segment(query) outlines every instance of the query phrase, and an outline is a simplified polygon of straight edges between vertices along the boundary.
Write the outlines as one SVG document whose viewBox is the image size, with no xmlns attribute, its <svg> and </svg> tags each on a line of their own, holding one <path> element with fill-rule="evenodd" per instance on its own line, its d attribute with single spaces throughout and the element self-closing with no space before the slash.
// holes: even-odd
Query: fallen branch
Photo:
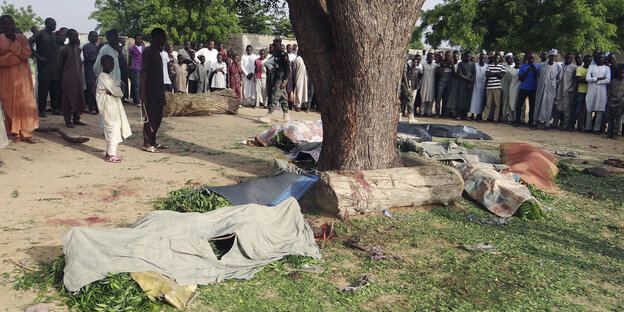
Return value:
<svg viewBox="0 0 624 312">
<path fill-rule="evenodd" d="M 89 138 L 79 137 L 74 137 L 70 136 L 60 129 L 59 128 L 51 127 L 46 127 L 42 128 L 39 128 L 34 131 L 42 132 L 46 132 L 48 133 L 52 132 L 56 132 L 61 135 L 62 138 L 71 143 L 74 143 L 81 144 L 86 142 L 89 141 Z"/>
<path fill-rule="evenodd" d="M 34 271 L 34 270 L 23 265 L 11 259 L 7 259 L 9 260 L 4 260 L 11 263 L 27 271 L 32 271 L 30 272 Z"/>
</svg>

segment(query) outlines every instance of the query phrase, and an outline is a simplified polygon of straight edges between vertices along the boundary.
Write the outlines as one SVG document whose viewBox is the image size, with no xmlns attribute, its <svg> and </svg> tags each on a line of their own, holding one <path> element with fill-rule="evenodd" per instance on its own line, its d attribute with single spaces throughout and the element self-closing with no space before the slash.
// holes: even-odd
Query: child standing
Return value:
<svg viewBox="0 0 624 312">
<path fill-rule="evenodd" d="M 117 145 L 132 134 L 130 128 L 121 100 L 123 93 L 117 80 L 110 74 L 114 66 L 114 59 L 108 55 L 104 55 L 101 59 L 101 63 L 103 71 L 98 76 L 98 82 L 96 94 L 96 98 L 102 126 L 103 127 L 106 140 L 106 152 L 105 161 L 115 163 L 121 162 L 122 157 L 117 154 Z"/>
<path fill-rule="evenodd" d="M 616 71 L 616 78 L 611 81 L 608 89 L 609 91 L 609 99 L 606 114 L 608 120 L 609 138 L 617 139 L 617 135 L 621 132 L 623 108 L 624 106 L 624 64 L 618 64 Z"/>
</svg>

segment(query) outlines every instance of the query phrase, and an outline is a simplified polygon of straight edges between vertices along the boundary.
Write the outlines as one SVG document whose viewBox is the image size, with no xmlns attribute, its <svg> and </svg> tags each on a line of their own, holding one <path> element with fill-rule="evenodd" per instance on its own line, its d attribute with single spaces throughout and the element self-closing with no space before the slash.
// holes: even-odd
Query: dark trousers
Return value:
<svg viewBox="0 0 624 312">
<path fill-rule="evenodd" d="M 145 147 L 156 146 L 156 136 L 162 120 L 163 112 L 163 106 L 159 105 L 152 104 L 148 103 L 143 103 L 144 111 L 147 117 L 147 122 L 143 124 L 144 144 Z"/>
<path fill-rule="evenodd" d="M 80 120 L 80 118 L 81 112 L 73 111 L 72 110 L 71 106 L 67 104 L 64 104 L 62 108 L 62 112 L 64 117 L 65 123 L 71 123 L 73 119 L 73 123 L 81 121 Z"/>
<path fill-rule="evenodd" d="M 140 70 L 130 69 L 131 96 L 133 99 L 134 104 L 139 104 L 141 103 L 140 94 Z"/>
<path fill-rule="evenodd" d="M 451 109 L 449 101 L 449 97 L 451 93 L 452 88 L 451 81 L 445 82 L 438 82 L 436 89 L 436 98 L 435 105 L 436 115 L 441 116 L 451 115 Z"/>
<path fill-rule="evenodd" d="M 189 80 L 188 83 L 188 92 L 191 94 L 196 94 L 198 89 L 198 81 L 196 80 Z"/>
<path fill-rule="evenodd" d="M 87 88 L 84 92 L 86 104 L 89 111 L 98 111 L 97 106 L 95 95 L 90 91 Z"/>
<path fill-rule="evenodd" d="M 172 92 L 173 91 L 173 87 L 172 84 L 165 84 L 164 87 L 165 85 L 165 90 L 169 92 Z"/>
<path fill-rule="evenodd" d="M 575 129 L 575 125 L 578 120 L 578 125 L 577 129 L 583 129 L 584 127 L 586 112 L 586 93 L 577 92 L 576 99 L 572 108 L 569 126 L 570 131 Z"/>
<path fill-rule="evenodd" d="M 522 110 L 523 104 L 528 96 L 529 100 L 529 125 L 533 125 L 533 115 L 535 104 L 536 90 L 520 89 L 519 92 L 515 110 L 516 112 L 516 122 L 518 123 L 522 120 L 522 116 L 525 112 Z"/>
<path fill-rule="evenodd" d="M 48 81 L 44 81 L 38 80 L 38 109 L 40 113 L 44 113 L 46 110 L 48 93 L 50 94 L 51 104 L 52 110 L 60 110 L 61 102 L 61 92 L 60 81 L 56 80 Z"/>
</svg>

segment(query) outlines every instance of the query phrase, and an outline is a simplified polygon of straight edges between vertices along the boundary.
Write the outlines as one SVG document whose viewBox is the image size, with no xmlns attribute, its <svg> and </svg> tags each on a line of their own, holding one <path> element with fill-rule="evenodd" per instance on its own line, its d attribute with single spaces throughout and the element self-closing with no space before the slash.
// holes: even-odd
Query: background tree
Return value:
<svg viewBox="0 0 624 312">
<path fill-rule="evenodd" d="M 261 5 L 249 3 L 242 3 L 238 5 L 238 11 L 237 13 L 239 21 L 238 25 L 244 33 L 259 34 L 263 34 L 267 35 L 271 34 L 269 10 L 265 7 Z"/>
<path fill-rule="evenodd" d="M 8 4 L 4 0 L 2 5 L 0 5 L 0 9 L 1 15 L 11 15 L 15 21 L 16 27 L 19 31 L 30 31 L 31 27 L 34 26 L 41 28 L 43 24 L 43 19 L 33 12 L 31 4 L 26 7 L 21 7 L 17 8 L 12 4 Z"/>
<path fill-rule="evenodd" d="M 417 21 L 424 0 L 339 0 L 287 0 L 292 26 L 317 94 L 320 105 L 324 132 L 323 147 L 319 161 L 319 170 L 352 170 L 389 168 L 402 166 L 396 146 L 396 133 L 399 114 L 399 103 L 397 95 L 397 88 L 410 36 Z"/>
<path fill-rule="evenodd" d="M 121 35 L 132 37 L 138 33 L 142 33 L 147 26 L 142 19 L 143 15 L 148 15 L 155 12 L 146 11 L 146 0 L 95 0 L 95 10 L 90 14 L 89 19 L 93 19 L 97 21 L 96 31 L 99 31 L 102 36 L 105 31 L 113 28 L 117 29 Z"/>
<path fill-rule="evenodd" d="M 442 4 L 436 5 L 433 9 L 423 12 L 420 28 L 427 31 L 425 35 L 426 42 L 436 48 L 444 41 L 469 49 L 483 48 L 487 50 L 524 51 L 531 50 L 536 51 L 557 48 L 562 51 L 592 50 L 598 48 L 609 51 L 619 50 L 624 34 L 623 24 L 624 2 L 620 0 L 518 0 L 514 1 L 496 0 L 447 0 Z"/>
<path fill-rule="evenodd" d="M 409 49 L 416 49 L 420 50 L 424 48 L 424 46 L 422 42 L 422 32 L 420 28 L 416 26 L 413 30 L 409 45 L 408 46 Z"/>
<path fill-rule="evenodd" d="M 271 21 L 272 34 L 276 36 L 294 37 L 293 27 L 290 20 L 288 16 L 284 10 L 279 10 L 273 14 L 270 19 Z"/>
</svg>

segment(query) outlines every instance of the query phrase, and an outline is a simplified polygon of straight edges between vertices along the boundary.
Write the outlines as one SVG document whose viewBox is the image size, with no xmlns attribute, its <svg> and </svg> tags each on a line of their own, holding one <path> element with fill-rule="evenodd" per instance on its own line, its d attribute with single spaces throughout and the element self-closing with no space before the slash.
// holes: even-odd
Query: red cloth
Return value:
<svg viewBox="0 0 624 312">
<path fill-rule="evenodd" d="M 262 72 L 262 60 L 258 58 L 258 59 L 255 60 L 255 77 L 257 78 L 261 78 Z"/>
<path fill-rule="evenodd" d="M 239 66 L 235 62 L 231 62 L 228 66 L 228 73 L 230 82 L 230 86 L 233 90 L 237 97 L 238 103 L 240 106 L 241 104 L 241 80 L 240 76 L 242 72 L 242 71 Z"/>
<path fill-rule="evenodd" d="M 533 184 L 538 188 L 548 193 L 557 194 L 559 190 L 555 182 L 558 171 L 558 161 L 554 156 L 547 153 L 538 148 L 527 143 L 513 142 L 508 143 L 502 143 L 500 146 L 501 158 L 503 163 L 510 166 L 510 171 L 519 175 L 525 184 Z"/>
</svg>

